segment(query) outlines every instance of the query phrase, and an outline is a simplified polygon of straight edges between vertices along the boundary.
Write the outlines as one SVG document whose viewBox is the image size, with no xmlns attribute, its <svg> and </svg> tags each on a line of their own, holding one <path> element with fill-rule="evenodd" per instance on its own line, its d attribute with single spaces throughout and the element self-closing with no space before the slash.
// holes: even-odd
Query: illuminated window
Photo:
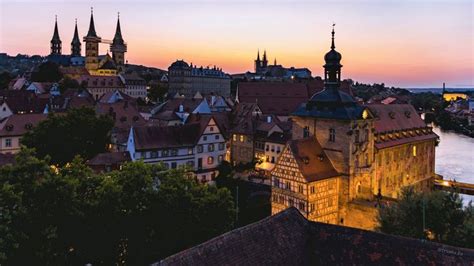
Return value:
<svg viewBox="0 0 474 266">
<path fill-rule="evenodd" d="M 240 135 L 240 142 L 244 142 L 244 135 Z"/>
<path fill-rule="evenodd" d="M 368 113 L 367 109 L 365 109 L 362 114 L 362 118 L 365 119 L 369 118 L 368 117 Z"/>
<path fill-rule="evenodd" d="M 233 134 L 233 141 L 237 141 L 237 135 L 235 134 Z"/>
<path fill-rule="evenodd" d="M 414 157 L 416 157 L 417 153 L 417 147 L 415 146 L 413 146 L 412 151 Z"/>
<path fill-rule="evenodd" d="M 188 155 L 192 155 L 193 153 L 193 149 L 192 148 L 188 148 Z"/>
<path fill-rule="evenodd" d="M 310 187 L 310 192 L 311 194 L 315 194 L 315 187 L 313 186 Z"/>
<path fill-rule="evenodd" d="M 210 164 L 213 164 L 214 162 L 214 158 L 211 156 L 209 156 L 207 161 L 209 165 Z"/>
</svg>

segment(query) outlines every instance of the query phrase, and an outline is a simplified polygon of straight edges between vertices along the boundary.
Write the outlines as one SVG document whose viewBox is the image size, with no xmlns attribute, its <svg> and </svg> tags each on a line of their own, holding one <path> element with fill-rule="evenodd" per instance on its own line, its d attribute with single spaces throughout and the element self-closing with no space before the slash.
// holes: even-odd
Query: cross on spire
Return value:
<svg viewBox="0 0 474 266">
<path fill-rule="evenodd" d="M 335 49 L 335 45 L 334 40 L 335 31 L 334 29 L 336 24 L 334 22 L 332 25 L 332 40 L 331 49 L 333 50 Z"/>
</svg>

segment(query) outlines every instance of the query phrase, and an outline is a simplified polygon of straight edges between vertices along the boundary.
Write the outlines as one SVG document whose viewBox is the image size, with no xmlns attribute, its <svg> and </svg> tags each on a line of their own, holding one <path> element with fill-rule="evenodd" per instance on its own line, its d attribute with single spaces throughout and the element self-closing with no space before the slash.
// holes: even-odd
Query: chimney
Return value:
<svg viewBox="0 0 474 266">
<path fill-rule="evenodd" d="M 267 123 L 271 123 L 272 121 L 272 117 L 271 116 L 267 116 Z"/>
<path fill-rule="evenodd" d="M 183 113 L 184 111 L 184 107 L 181 103 L 179 106 L 179 113 Z"/>
</svg>

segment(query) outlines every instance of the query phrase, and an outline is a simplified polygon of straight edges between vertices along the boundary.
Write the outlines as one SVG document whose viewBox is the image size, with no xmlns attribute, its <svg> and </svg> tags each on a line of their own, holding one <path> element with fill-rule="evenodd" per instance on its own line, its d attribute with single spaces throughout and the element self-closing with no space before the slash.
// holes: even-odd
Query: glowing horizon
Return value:
<svg viewBox="0 0 474 266">
<path fill-rule="evenodd" d="M 329 50 L 331 23 L 336 22 L 336 48 L 342 55 L 342 77 L 365 83 L 384 83 L 390 86 L 409 87 L 440 87 L 444 81 L 448 87 L 474 87 L 474 52 L 473 3 L 468 0 L 440 1 L 372 1 L 313 2 L 284 0 L 278 1 L 158 1 L 93 1 L 19 1 L 4 0 L 0 5 L 0 51 L 13 55 L 20 53 L 49 55 L 49 44 L 54 28 L 54 19 L 57 14 L 63 54 L 69 54 L 76 17 L 81 38 L 87 33 L 91 3 L 94 8 L 94 20 L 98 35 L 105 39 L 112 39 L 115 31 L 117 12 L 120 11 L 122 35 L 128 44 L 126 59 L 130 63 L 165 69 L 178 58 L 197 65 L 222 67 L 227 73 L 240 73 L 253 70 L 253 63 L 258 49 L 267 51 L 268 61 L 272 64 L 275 57 L 282 66 L 308 67 L 314 76 L 322 76 L 323 55 Z M 101 43 L 101 53 L 105 53 L 109 47 Z M 82 43 L 82 55 L 86 48 Z"/>
</svg>

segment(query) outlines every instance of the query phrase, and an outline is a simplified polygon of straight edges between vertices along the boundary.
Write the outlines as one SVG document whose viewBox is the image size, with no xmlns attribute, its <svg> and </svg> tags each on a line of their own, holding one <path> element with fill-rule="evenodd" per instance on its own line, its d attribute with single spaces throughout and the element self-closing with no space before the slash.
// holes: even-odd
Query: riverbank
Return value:
<svg viewBox="0 0 474 266">
<path fill-rule="evenodd" d="M 432 129 L 440 138 L 439 144 L 436 148 L 435 172 L 443 176 L 444 179 L 451 180 L 456 179 L 457 181 L 469 183 L 474 183 L 474 138 L 469 137 L 452 131 L 446 131 L 436 126 Z M 462 195 L 465 201 L 466 205 L 470 200 L 474 200 L 474 196 Z"/>
</svg>

